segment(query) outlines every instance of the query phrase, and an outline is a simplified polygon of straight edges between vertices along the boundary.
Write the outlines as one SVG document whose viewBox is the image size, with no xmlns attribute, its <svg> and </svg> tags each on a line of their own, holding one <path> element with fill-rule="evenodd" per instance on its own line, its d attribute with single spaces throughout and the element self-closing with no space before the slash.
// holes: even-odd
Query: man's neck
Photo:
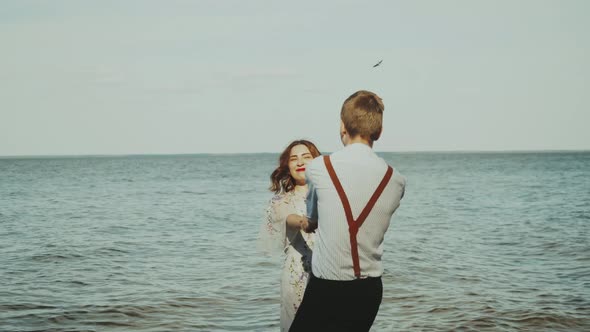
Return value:
<svg viewBox="0 0 590 332">
<path fill-rule="evenodd" d="M 373 142 L 366 139 L 360 136 L 357 136 L 353 138 L 350 138 L 345 146 L 347 146 L 355 143 L 359 143 L 364 144 L 372 148 Z"/>
</svg>

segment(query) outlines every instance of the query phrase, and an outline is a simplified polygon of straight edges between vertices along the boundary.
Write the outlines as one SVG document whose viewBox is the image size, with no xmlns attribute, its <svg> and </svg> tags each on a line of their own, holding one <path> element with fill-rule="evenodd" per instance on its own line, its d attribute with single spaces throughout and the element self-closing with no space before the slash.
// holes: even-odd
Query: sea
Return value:
<svg viewBox="0 0 590 332">
<path fill-rule="evenodd" d="M 277 165 L 278 154 L 93 156 L 0 158 L 0 331 L 278 331 L 281 257 L 269 257 L 257 251 L 256 241 L 260 224 L 272 193 L 268 191 L 269 175 Z M 463 153 L 378 153 L 408 180 L 404 199 L 393 218 L 384 242 L 384 297 L 372 331 L 590 331 L 590 152 L 501 152 Z"/>
</svg>

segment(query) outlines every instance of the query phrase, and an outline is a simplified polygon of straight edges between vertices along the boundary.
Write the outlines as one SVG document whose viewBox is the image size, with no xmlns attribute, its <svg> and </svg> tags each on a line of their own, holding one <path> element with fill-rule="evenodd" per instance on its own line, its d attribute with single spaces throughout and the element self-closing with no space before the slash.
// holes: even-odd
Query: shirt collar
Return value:
<svg viewBox="0 0 590 332">
<path fill-rule="evenodd" d="M 348 145 L 343 149 L 350 151 L 367 152 L 372 153 L 373 151 L 373 149 L 369 146 L 365 144 L 361 143 L 353 143 Z"/>
</svg>

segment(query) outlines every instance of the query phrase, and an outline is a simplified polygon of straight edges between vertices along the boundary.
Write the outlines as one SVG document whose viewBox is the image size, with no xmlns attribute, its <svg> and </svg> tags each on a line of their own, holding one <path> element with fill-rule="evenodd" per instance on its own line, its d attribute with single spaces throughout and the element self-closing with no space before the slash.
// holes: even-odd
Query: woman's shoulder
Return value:
<svg viewBox="0 0 590 332">
<path fill-rule="evenodd" d="M 271 197 L 270 202 L 271 204 L 275 204 L 283 202 L 287 197 L 288 193 L 286 193 L 282 192 L 282 193 L 275 194 Z"/>
<path fill-rule="evenodd" d="M 282 211 L 286 208 L 291 205 L 290 203 L 291 201 L 289 193 L 280 193 L 278 194 L 274 194 L 270 199 L 268 204 L 267 211 Z"/>
<path fill-rule="evenodd" d="M 273 195 L 270 200 L 270 204 L 272 205 L 289 204 L 295 199 L 296 199 L 296 194 L 295 196 L 294 191 L 290 191 L 288 192 L 282 192 L 278 194 Z"/>
</svg>

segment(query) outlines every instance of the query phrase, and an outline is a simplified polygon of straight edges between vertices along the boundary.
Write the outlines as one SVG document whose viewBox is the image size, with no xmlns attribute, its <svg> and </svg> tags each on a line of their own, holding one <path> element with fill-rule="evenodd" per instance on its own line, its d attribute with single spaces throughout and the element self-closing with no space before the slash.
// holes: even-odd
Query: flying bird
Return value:
<svg viewBox="0 0 590 332">
<path fill-rule="evenodd" d="M 382 63 L 383 60 L 380 60 L 379 62 L 374 65 L 373 64 L 373 68 L 377 67 L 378 66 Z"/>
</svg>

